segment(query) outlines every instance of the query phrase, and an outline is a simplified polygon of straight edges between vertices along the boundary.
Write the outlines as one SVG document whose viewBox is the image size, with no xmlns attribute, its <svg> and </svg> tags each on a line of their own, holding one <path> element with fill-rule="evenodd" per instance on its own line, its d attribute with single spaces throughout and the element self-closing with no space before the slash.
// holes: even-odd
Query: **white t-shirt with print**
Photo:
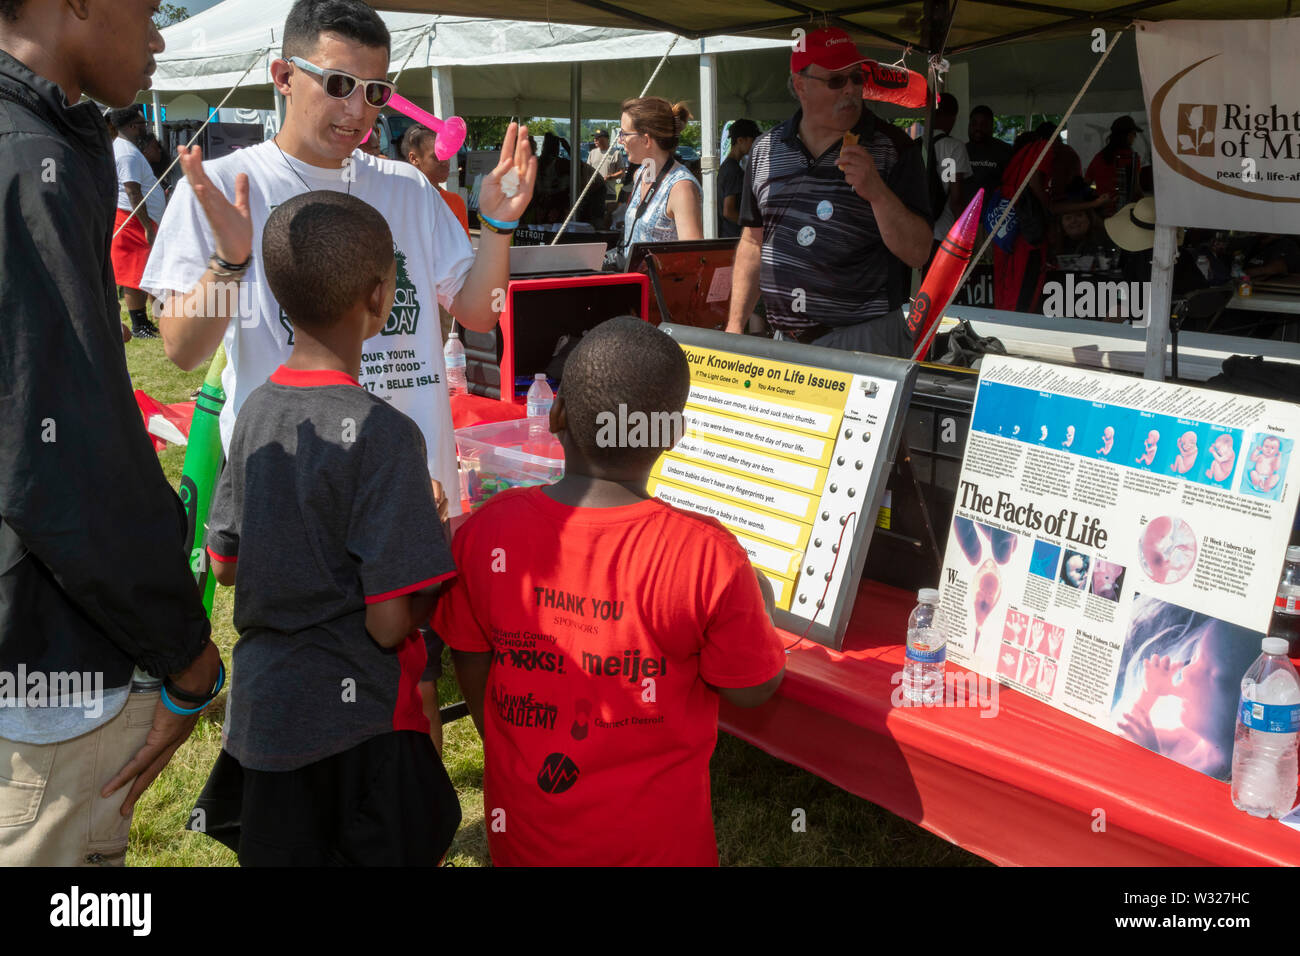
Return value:
<svg viewBox="0 0 1300 956">
<path fill-rule="evenodd" d="M 413 418 L 426 440 L 429 473 L 447 489 L 450 515 L 460 514 L 455 446 L 443 356 L 438 304 L 449 309 L 473 263 L 473 250 L 459 222 L 431 184 L 415 167 L 354 151 L 350 185 L 344 171 L 316 168 L 285 155 L 272 140 L 203 164 L 208 177 L 233 202 L 237 173 L 249 174 L 250 207 L 253 224 L 253 260 L 240 287 L 239 318 L 230 320 L 224 339 L 228 362 L 221 381 L 227 398 L 219 419 L 223 448 L 228 452 L 235 418 L 248 395 L 267 380 L 292 352 L 292 329 L 264 277 L 261 254 L 263 228 L 273 208 L 310 189 L 348 192 L 374 206 L 386 218 L 396 245 L 398 276 L 394 308 L 384 329 L 363 345 L 360 384 Z M 141 281 L 142 288 L 154 296 L 191 290 L 204 273 L 215 245 L 209 224 L 186 179 L 180 181 L 168 206 Z"/>
<path fill-rule="evenodd" d="M 934 140 L 934 144 L 937 166 L 941 174 L 945 167 L 945 160 L 952 160 L 951 168 L 956 175 L 969 178 L 972 174 L 972 167 L 964 144 L 950 134 Z M 935 240 L 942 240 L 956 221 L 956 216 L 949 205 L 945 204 L 943 212 L 935 224 L 933 235 Z"/>
<path fill-rule="evenodd" d="M 113 146 L 118 183 L 117 208 L 129 212 L 134 208 L 127 195 L 124 184 L 132 181 L 140 185 L 142 195 L 146 195 L 146 211 L 149 219 L 158 224 L 163 216 L 166 204 L 163 188 L 153 189 L 157 180 L 146 158 L 138 147 L 119 136 L 113 139 Z"/>
</svg>

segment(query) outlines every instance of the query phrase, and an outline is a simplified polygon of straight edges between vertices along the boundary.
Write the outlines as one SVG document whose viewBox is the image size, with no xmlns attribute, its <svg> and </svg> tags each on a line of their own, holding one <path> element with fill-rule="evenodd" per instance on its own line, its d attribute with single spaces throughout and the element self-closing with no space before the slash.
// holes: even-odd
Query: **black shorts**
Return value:
<svg viewBox="0 0 1300 956">
<path fill-rule="evenodd" d="M 455 790 L 427 733 L 396 731 L 374 737 L 348 750 L 292 771 L 271 772 L 246 769 L 223 748 L 186 828 L 205 833 L 237 852 L 241 866 L 435 866 L 447 852 L 462 817 Z"/>
</svg>

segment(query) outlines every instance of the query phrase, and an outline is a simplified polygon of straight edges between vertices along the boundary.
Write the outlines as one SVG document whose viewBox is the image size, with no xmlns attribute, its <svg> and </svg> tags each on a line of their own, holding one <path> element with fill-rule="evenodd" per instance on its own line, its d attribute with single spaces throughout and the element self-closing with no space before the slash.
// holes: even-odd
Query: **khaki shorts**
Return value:
<svg viewBox="0 0 1300 956">
<path fill-rule="evenodd" d="M 19 743 L 0 738 L 0 866 L 124 866 L 131 819 L 118 813 L 129 787 L 125 786 L 105 800 L 98 791 L 123 768 L 146 741 L 160 693 L 131 693 L 123 710 L 98 729 L 67 741 L 43 745 Z"/>
</svg>

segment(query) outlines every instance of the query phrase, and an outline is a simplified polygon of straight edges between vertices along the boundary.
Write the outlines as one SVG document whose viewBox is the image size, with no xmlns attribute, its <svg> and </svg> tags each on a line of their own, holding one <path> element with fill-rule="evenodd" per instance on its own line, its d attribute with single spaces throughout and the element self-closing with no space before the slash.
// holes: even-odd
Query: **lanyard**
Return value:
<svg viewBox="0 0 1300 956">
<path fill-rule="evenodd" d="M 675 157 L 671 155 L 645 195 L 640 201 L 633 219 L 633 230 L 641 217 L 646 211 L 667 174 L 675 162 Z"/>
</svg>

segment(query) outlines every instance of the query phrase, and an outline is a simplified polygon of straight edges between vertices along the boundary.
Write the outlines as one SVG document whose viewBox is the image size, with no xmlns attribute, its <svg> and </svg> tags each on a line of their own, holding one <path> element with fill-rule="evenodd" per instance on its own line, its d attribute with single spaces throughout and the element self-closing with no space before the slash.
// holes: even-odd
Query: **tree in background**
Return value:
<svg viewBox="0 0 1300 956">
<path fill-rule="evenodd" d="M 153 19 L 157 27 L 161 29 L 174 25 L 187 19 L 190 15 L 186 9 L 173 3 L 161 3 L 159 9 L 155 14 Z"/>
</svg>

